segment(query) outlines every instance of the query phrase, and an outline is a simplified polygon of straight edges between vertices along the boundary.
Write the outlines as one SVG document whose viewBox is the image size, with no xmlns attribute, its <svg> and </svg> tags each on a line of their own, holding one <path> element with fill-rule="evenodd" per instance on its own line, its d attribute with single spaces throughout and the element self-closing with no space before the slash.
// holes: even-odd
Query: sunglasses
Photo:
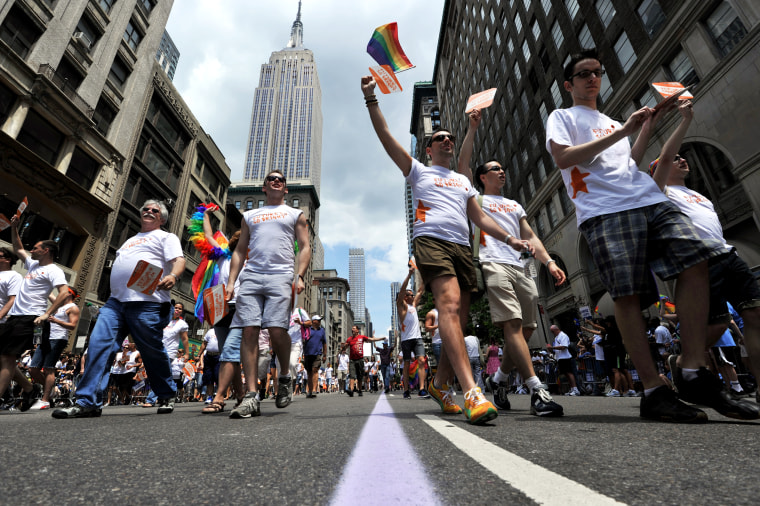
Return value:
<svg viewBox="0 0 760 506">
<path fill-rule="evenodd" d="M 156 215 L 160 214 L 161 211 L 158 209 L 144 207 L 143 209 L 142 207 L 142 212 L 149 212 Z"/>
<path fill-rule="evenodd" d="M 500 172 L 498 171 L 506 172 L 503 168 L 503 167 L 496 165 L 498 166 L 492 166 L 489 168 L 485 169 L 484 173 L 493 172 Z"/>
<path fill-rule="evenodd" d="M 682 160 L 685 160 L 685 158 L 684 158 L 679 155 L 675 155 L 674 160 L 676 162 L 678 162 Z"/>
<path fill-rule="evenodd" d="M 455 141 L 455 136 L 451 134 L 441 134 L 431 138 L 431 144 L 437 142 L 441 142 L 447 139 L 451 141 L 453 144 Z"/>
<path fill-rule="evenodd" d="M 580 77 L 582 79 L 586 79 L 592 75 L 597 78 L 602 77 L 606 72 L 603 68 L 592 70 L 582 70 L 570 76 L 569 81 L 576 77 Z"/>
<path fill-rule="evenodd" d="M 0 259 L 9 259 L 9 257 L 4 254 L 1 254 L 0 252 Z"/>
<path fill-rule="evenodd" d="M 286 181 L 285 177 L 281 176 L 280 176 L 271 175 L 266 177 L 266 180 L 270 182 L 280 182 L 284 184 Z"/>
</svg>

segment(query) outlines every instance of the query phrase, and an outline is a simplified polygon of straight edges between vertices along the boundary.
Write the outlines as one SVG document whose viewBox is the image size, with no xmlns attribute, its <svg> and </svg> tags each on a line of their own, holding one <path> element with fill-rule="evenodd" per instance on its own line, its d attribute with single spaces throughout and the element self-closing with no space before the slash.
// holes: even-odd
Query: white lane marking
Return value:
<svg viewBox="0 0 760 506">
<path fill-rule="evenodd" d="M 436 416 L 428 415 L 416 415 L 422 420 L 471 458 L 500 478 L 510 486 L 520 491 L 539 504 L 576 505 L 582 506 L 597 505 L 619 505 L 624 504 L 524 459 L 480 438 L 465 430 L 454 426 L 450 423 Z"/>
<path fill-rule="evenodd" d="M 368 419 L 352 452 L 344 468 L 342 477 L 329 503 L 334 506 L 350 505 L 354 506 L 358 503 L 369 505 L 407 504 L 410 500 L 416 504 L 442 504 L 434 492 L 414 449 L 404 433 L 385 395 L 381 395 Z"/>
</svg>

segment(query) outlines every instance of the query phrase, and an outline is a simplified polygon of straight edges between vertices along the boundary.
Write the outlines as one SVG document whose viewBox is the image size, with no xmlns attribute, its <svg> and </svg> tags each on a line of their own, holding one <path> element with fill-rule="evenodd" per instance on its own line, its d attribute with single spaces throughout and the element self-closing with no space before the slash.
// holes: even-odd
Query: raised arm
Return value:
<svg viewBox="0 0 760 506">
<path fill-rule="evenodd" d="M 402 145 L 392 136 L 374 94 L 376 83 L 372 76 L 365 76 L 361 78 L 361 88 L 363 92 L 373 127 L 378 137 L 386 152 L 392 160 L 400 169 L 405 177 L 410 173 L 412 162 L 412 158 Z"/>
<path fill-rule="evenodd" d="M 397 295 L 396 303 L 399 316 L 399 320 L 403 322 L 406 316 L 407 310 L 407 306 L 405 300 L 407 288 L 410 279 L 414 272 L 415 268 L 410 265 L 407 275 L 404 280 Z"/>
<path fill-rule="evenodd" d="M 679 150 L 688 129 L 694 116 L 693 109 L 693 104 L 687 100 L 678 107 L 682 117 L 681 121 L 663 146 L 659 156 L 659 162 L 652 177 L 662 190 L 666 186 L 671 171 L 675 164 L 674 159 Z"/>
<path fill-rule="evenodd" d="M 15 215 L 13 215 L 10 220 L 11 226 L 12 243 L 15 253 L 24 263 L 29 255 L 22 244 L 18 230 L 19 222 L 19 218 Z"/>
<path fill-rule="evenodd" d="M 214 237 L 214 233 L 211 224 L 209 215 L 213 212 L 213 207 L 206 207 L 204 211 L 203 218 L 203 229 L 204 235 L 207 241 L 211 246 L 215 248 L 220 248 L 219 244 L 215 241 Z"/>
<path fill-rule="evenodd" d="M 245 261 L 250 239 L 248 225 L 244 222 L 241 227 L 241 234 L 237 245 L 232 254 L 230 266 L 230 271 L 228 281 L 225 292 L 225 299 L 228 301 L 232 299 L 234 292 L 235 283 Z"/>
<path fill-rule="evenodd" d="M 470 164 L 473 150 L 475 133 L 482 119 L 482 114 L 479 109 L 475 109 L 469 113 L 469 127 L 460 149 L 460 155 L 458 161 L 458 172 L 464 175 L 469 179 L 471 183 L 475 184 L 473 180 L 473 173 Z"/>
</svg>

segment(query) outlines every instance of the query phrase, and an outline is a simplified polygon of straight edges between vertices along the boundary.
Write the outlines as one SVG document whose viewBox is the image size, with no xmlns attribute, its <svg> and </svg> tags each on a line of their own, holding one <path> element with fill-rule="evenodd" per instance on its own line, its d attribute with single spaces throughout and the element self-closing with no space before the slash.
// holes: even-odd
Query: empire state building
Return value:
<svg viewBox="0 0 760 506">
<path fill-rule="evenodd" d="M 259 85 L 255 90 L 243 179 L 247 183 L 263 183 L 264 176 L 272 170 L 283 171 L 289 184 L 313 185 L 319 196 L 321 169 L 322 122 L 320 84 L 313 52 L 303 47 L 303 25 L 301 21 L 301 2 L 299 1 L 298 14 L 292 26 L 290 40 L 285 48 L 272 53 L 268 62 L 261 66 Z"/>
</svg>

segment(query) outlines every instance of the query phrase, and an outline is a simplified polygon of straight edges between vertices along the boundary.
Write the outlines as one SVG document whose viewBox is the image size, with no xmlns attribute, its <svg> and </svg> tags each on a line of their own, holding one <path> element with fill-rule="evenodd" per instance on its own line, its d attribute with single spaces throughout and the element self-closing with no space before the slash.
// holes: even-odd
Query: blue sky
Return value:
<svg viewBox="0 0 760 506">
<path fill-rule="evenodd" d="M 386 0 L 379 2 L 348 0 L 304 0 L 302 7 L 304 46 L 314 52 L 322 90 L 323 131 L 320 236 L 325 248 L 325 268 L 335 268 L 342 277 L 348 278 L 348 248 L 355 247 L 365 248 L 366 276 L 365 298 L 378 334 L 383 336 L 390 325 L 390 282 L 403 280 L 406 274 L 407 248 L 404 215 L 404 182 L 401 173 L 385 154 L 371 127 L 360 89 L 360 79 L 374 62 L 366 52 L 366 45 L 376 27 L 393 21 L 398 22 L 400 43 L 416 68 L 398 74 L 404 91 L 398 94 L 378 96 L 392 132 L 405 147 L 410 144 L 409 126 L 411 117 L 413 82 L 431 80 L 444 0 Z M 241 180 L 254 91 L 258 84 L 260 68 L 273 51 L 281 49 L 287 44 L 298 7 L 297 0 L 270 2 L 243 0 L 175 0 L 167 28 L 181 54 L 174 80 L 175 85 L 204 129 L 221 149 L 232 172 L 232 181 Z"/>
</svg>

